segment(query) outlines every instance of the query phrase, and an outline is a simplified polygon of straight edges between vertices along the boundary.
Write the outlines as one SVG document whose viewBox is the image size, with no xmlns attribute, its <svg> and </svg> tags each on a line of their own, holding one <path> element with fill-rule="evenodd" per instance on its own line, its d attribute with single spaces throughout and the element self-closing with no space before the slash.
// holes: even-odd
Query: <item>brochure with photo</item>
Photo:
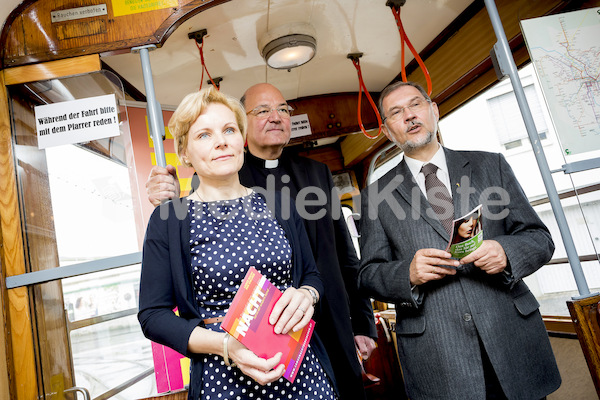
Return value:
<svg viewBox="0 0 600 400">
<path fill-rule="evenodd" d="M 281 361 L 286 367 L 284 377 L 291 382 L 293 382 L 303 359 L 314 329 L 315 321 L 311 320 L 303 329 L 297 332 L 291 331 L 287 334 L 275 334 L 274 326 L 269 323 L 268 319 L 276 303 L 283 293 L 252 266 L 247 273 L 221 325 L 224 330 L 260 357 L 269 358 L 280 352 L 282 353 Z"/>
<path fill-rule="evenodd" d="M 483 230 L 481 224 L 481 213 L 482 205 L 480 204 L 464 216 L 453 221 L 453 225 L 452 234 L 446 250 L 451 253 L 454 258 L 460 259 L 471 253 L 479 247 L 483 241 Z"/>
</svg>

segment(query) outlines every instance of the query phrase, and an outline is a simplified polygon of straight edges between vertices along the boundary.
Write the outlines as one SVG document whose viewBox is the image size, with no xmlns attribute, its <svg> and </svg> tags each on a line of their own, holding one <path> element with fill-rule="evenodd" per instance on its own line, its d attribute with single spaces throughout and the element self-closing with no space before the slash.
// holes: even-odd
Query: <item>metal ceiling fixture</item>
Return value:
<svg viewBox="0 0 600 400">
<path fill-rule="evenodd" d="M 294 23 L 281 26 L 267 32 L 259 41 L 259 48 L 268 66 L 275 69 L 290 69 L 304 64 L 311 60 L 316 53 L 316 33 L 314 29 L 311 25 L 303 23 Z"/>
</svg>

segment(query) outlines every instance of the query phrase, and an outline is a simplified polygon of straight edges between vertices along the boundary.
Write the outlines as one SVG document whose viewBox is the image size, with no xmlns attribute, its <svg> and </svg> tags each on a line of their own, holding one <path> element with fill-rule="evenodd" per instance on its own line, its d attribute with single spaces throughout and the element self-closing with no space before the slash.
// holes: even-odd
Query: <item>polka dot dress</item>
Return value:
<svg viewBox="0 0 600 400">
<path fill-rule="evenodd" d="M 263 198 L 255 193 L 238 199 L 209 202 L 190 201 L 190 248 L 192 259 L 193 281 L 197 301 L 203 319 L 225 315 L 248 269 L 253 266 L 283 292 L 291 283 L 292 250 L 283 230 L 267 207 Z M 283 378 L 264 386 L 259 385 L 236 368 L 226 367 L 221 356 L 207 354 L 204 358 L 204 370 L 200 400 L 225 399 L 335 399 L 335 394 L 310 345 L 293 384 Z M 207 325 L 207 329 L 221 332 L 220 323 Z"/>
</svg>

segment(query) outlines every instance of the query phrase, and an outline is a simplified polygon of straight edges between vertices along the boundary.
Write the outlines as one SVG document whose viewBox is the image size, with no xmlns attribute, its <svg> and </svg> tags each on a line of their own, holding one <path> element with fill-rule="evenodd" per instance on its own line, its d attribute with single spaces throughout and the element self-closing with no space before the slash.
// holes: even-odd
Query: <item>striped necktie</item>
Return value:
<svg viewBox="0 0 600 400">
<path fill-rule="evenodd" d="M 425 183 L 427 198 L 431 206 L 449 235 L 451 235 L 452 225 L 454 213 L 454 209 L 451 197 L 446 186 L 441 182 L 436 173 L 438 168 L 436 165 L 429 163 L 423 165 L 421 171 L 425 176 Z"/>
</svg>

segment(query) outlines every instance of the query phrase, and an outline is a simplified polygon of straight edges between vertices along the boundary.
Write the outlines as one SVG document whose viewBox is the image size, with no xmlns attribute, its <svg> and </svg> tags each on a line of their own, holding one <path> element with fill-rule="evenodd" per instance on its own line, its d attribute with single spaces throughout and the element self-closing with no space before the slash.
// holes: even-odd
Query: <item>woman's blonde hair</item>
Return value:
<svg viewBox="0 0 600 400">
<path fill-rule="evenodd" d="M 182 158 L 183 151 L 187 147 L 189 130 L 191 126 L 196 120 L 206 109 L 211 103 L 219 103 L 225 105 L 234 113 L 238 127 L 245 142 L 246 138 L 247 124 L 245 111 L 240 101 L 233 97 L 223 93 L 211 86 L 211 87 L 186 95 L 170 118 L 168 128 L 175 141 L 175 151 L 181 163 L 188 167 L 192 166 Z"/>
</svg>

